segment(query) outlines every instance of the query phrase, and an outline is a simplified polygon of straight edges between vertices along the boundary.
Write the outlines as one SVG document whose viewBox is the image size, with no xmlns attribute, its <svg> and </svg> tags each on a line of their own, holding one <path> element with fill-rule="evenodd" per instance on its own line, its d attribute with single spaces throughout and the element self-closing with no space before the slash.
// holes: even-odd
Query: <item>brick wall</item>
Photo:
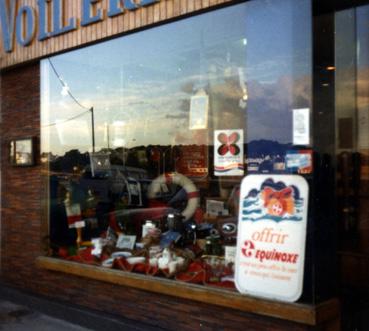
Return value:
<svg viewBox="0 0 369 331">
<path fill-rule="evenodd" d="M 39 136 L 40 119 L 39 112 L 39 69 L 38 64 L 7 73 L 1 76 L 2 97 L 1 101 L 2 121 L 2 156 L 2 239 L 1 243 L 2 273 L 11 277 L 16 282 L 21 283 L 32 275 L 35 257 L 41 253 L 40 246 L 41 235 L 40 230 L 40 167 L 19 168 L 9 166 L 9 141 L 15 138 Z"/>
<path fill-rule="evenodd" d="M 2 74 L 1 81 L 2 109 L 2 153 L 1 157 L 2 177 L 2 209 L 1 246 L 0 256 L 2 265 L 1 280 L 7 284 L 35 293 L 67 301 L 152 324 L 172 330 L 238 330 L 242 329 L 263 330 L 305 330 L 305 326 L 275 319 L 256 316 L 242 312 L 194 302 L 169 296 L 165 296 L 69 275 L 40 269 L 35 266 L 35 258 L 43 254 L 42 236 L 44 237 L 42 219 L 44 195 L 42 191 L 41 166 L 23 168 L 11 167 L 8 161 L 8 143 L 10 139 L 32 136 L 40 138 L 40 85 L 39 64 L 32 64 Z"/>
</svg>

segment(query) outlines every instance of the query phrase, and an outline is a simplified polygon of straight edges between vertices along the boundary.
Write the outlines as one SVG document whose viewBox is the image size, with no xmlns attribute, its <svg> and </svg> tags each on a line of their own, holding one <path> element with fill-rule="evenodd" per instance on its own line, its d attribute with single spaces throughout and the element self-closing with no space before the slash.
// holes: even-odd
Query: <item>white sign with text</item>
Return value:
<svg viewBox="0 0 369 331">
<path fill-rule="evenodd" d="M 241 186 L 237 246 L 235 269 L 235 280 L 237 289 L 242 293 L 266 298 L 292 302 L 296 301 L 302 295 L 306 235 L 308 200 L 308 184 L 302 176 L 294 175 L 249 175 L 243 179 Z"/>
<path fill-rule="evenodd" d="M 293 109 L 293 145 L 301 145 L 305 146 L 310 145 L 310 109 L 308 108 L 303 108 L 299 109 Z"/>
</svg>

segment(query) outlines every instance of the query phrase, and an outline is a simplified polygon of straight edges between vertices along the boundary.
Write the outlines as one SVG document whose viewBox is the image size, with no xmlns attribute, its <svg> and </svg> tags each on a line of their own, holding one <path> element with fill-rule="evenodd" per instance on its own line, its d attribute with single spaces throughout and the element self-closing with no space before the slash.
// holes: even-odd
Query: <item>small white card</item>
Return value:
<svg viewBox="0 0 369 331">
<path fill-rule="evenodd" d="M 293 145 L 310 145 L 310 109 L 308 108 L 303 108 L 299 109 L 293 109 Z"/>
<path fill-rule="evenodd" d="M 224 209 L 224 203 L 223 201 L 213 200 L 210 199 L 206 201 L 206 213 L 212 216 L 216 216 L 223 215 Z"/>
<path fill-rule="evenodd" d="M 226 264 L 233 263 L 235 263 L 236 254 L 237 250 L 237 247 L 235 246 L 225 246 L 225 260 Z"/>
</svg>

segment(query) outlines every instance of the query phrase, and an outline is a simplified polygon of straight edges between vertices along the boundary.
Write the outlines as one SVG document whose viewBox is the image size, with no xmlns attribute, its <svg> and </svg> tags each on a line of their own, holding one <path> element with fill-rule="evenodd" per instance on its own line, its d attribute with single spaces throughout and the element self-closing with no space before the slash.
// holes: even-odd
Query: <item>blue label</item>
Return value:
<svg viewBox="0 0 369 331">
<path fill-rule="evenodd" d="M 27 5 L 23 5 L 18 9 L 18 0 L 13 0 L 9 1 L 5 0 L 0 0 L 0 22 L 3 44 L 5 52 L 12 52 L 14 48 L 14 31 L 16 34 L 16 40 L 18 44 L 24 47 L 30 45 L 34 39 L 35 31 L 38 31 L 38 40 L 40 41 L 72 31 L 77 29 L 77 18 L 73 17 L 65 18 L 64 5 L 64 0 L 37 0 L 37 8 Z M 104 9 L 100 8 L 93 8 L 99 5 L 100 0 L 80 0 L 82 3 L 82 10 L 80 14 L 81 26 L 86 26 L 90 24 L 103 21 L 105 17 Z M 131 0 L 109 0 L 109 8 L 107 12 L 107 17 L 112 17 L 124 13 L 125 9 L 130 11 L 160 2 L 160 0 L 143 0 L 139 1 Z M 52 23 L 52 31 L 48 30 L 50 20 Z"/>
</svg>

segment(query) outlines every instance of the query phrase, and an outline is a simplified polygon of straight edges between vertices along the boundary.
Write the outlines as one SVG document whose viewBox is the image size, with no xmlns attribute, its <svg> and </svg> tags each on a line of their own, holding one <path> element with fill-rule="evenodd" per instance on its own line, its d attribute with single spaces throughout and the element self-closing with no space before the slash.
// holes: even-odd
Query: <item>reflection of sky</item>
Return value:
<svg viewBox="0 0 369 331">
<path fill-rule="evenodd" d="M 360 68 L 364 67 L 369 68 L 369 40 L 368 36 L 369 26 L 368 21 L 369 23 L 369 5 L 366 6 L 358 7 L 356 11 L 356 16 L 357 38 L 359 43 L 358 48 L 358 67 Z"/>
<path fill-rule="evenodd" d="M 356 24 L 357 40 L 358 44 L 357 49 L 357 69 L 358 67 L 357 76 L 357 89 L 356 93 L 358 109 L 362 111 L 367 111 L 369 107 L 369 40 L 368 36 L 369 26 L 369 5 L 365 6 L 359 7 L 356 10 Z"/>
<path fill-rule="evenodd" d="M 283 142 L 291 142 L 291 110 L 296 104 L 300 107 L 309 106 L 309 93 L 300 104 L 296 103 L 296 82 L 309 89 L 310 81 L 302 78 L 310 74 L 311 67 L 310 30 L 310 9 L 308 0 L 257 0 L 219 10 L 81 49 L 51 58 L 56 69 L 80 103 L 87 107 L 94 106 L 96 141 L 97 149 L 108 146 L 107 133 L 109 127 L 110 147 L 117 135 L 122 136 L 126 147 L 151 144 L 180 144 L 179 137 L 189 136 L 188 124 L 190 98 L 198 88 L 208 86 L 210 79 L 222 85 L 227 81 L 224 76 L 231 72 L 232 81 L 240 85 L 237 68 L 244 68 L 248 91 L 247 122 L 244 126 L 247 141 L 264 138 Z M 72 148 L 77 148 L 83 151 L 91 149 L 91 121 L 89 113 L 63 124 L 47 126 L 58 121 L 64 121 L 86 111 L 69 97 L 61 95 L 61 84 L 49 68 L 49 115 L 43 116 L 44 138 L 48 126 L 53 153 L 62 153 Z M 230 87 L 223 92 L 229 95 L 235 94 Z M 234 112 L 245 111 L 241 108 L 234 107 Z M 208 90 L 211 105 L 212 92 Z M 42 64 L 47 67 L 47 60 Z M 247 38 L 247 46 L 243 41 Z"/>
<path fill-rule="evenodd" d="M 246 25 L 248 45 L 247 52 L 247 74 L 250 81 L 249 85 L 248 122 L 247 131 L 248 141 L 260 139 L 269 139 L 284 143 L 291 142 L 292 136 L 292 116 L 291 109 L 296 108 L 310 107 L 310 94 L 302 95 L 299 90 L 298 85 L 310 91 L 310 79 L 303 78 L 311 75 L 311 13 L 309 1 L 253 1 L 248 3 Z"/>
<path fill-rule="evenodd" d="M 310 69 L 310 34 L 311 20 L 309 1 L 290 1 L 279 0 L 275 1 L 253 1 L 248 4 L 246 11 L 246 25 L 247 37 L 249 46 L 247 52 L 247 69 L 250 80 L 257 80 L 261 83 L 265 82 L 274 83 L 281 75 L 289 75 L 293 76 L 295 71 L 298 75 L 302 72 L 308 73 Z"/>
</svg>

